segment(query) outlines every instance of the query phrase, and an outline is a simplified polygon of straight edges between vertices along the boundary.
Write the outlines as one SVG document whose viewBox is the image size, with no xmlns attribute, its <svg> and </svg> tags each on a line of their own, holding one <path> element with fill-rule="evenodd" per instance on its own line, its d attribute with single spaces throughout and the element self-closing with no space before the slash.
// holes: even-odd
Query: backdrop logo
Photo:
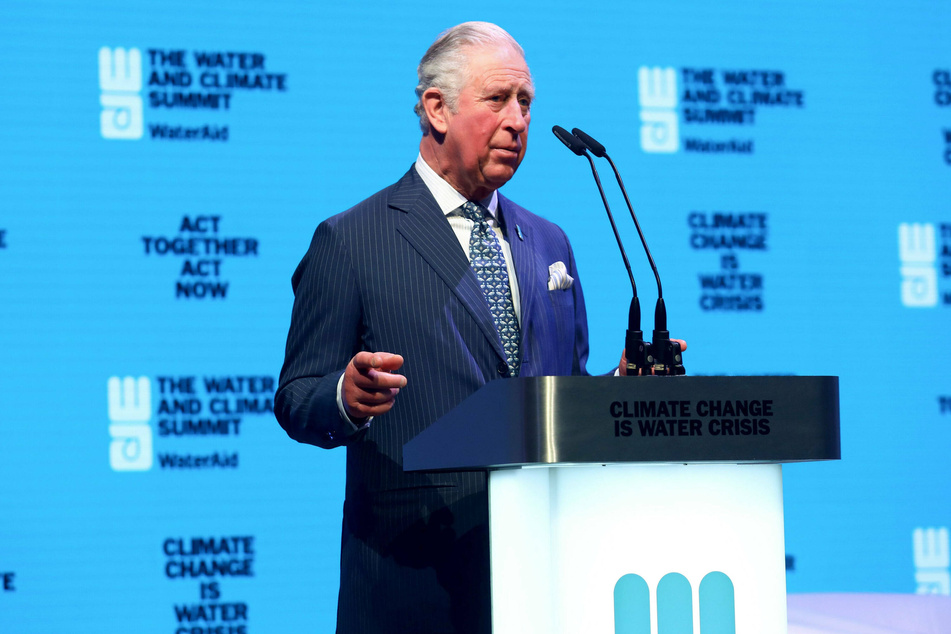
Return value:
<svg viewBox="0 0 951 634">
<path fill-rule="evenodd" d="M 705 154 L 729 154 L 750 155 L 754 154 L 754 139 L 747 136 L 764 111 L 804 109 L 805 105 L 805 91 L 788 84 L 786 73 L 780 70 L 746 69 L 719 69 L 707 67 L 641 67 L 638 74 L 641 124 L 641 146 L 643 151 L 653 153 L 682 151 Z M 742 137 L 729 136 L 717 138 L 702 138 L 686 133 L 688 129 L 692 131 L 715 130 L 739 130 L 745 133 Z"/>
<path fill-rule="evenodd" d="M 130 376 L 121 378 L 114 376 L 109 378 L 107 383 L 108 413 L 110 421 L 109 432 L 112 439 L 110 443 L 110 465 L 114 471 L 145 471 L 151 469 L 153 463 L 152 432 L 149 422 L 151 415 L 151 387 L 149 379 L 143 376 L 137 379 Z"/>
<path fill-rule="evenodd" d="M 269 69 L 266 55 L 261 52 L 246 52 L 152 48 L 146 49 L 144 57 L 139 48 L 103 47 L 99 50 L 99 81 L 101 92 L 100 130 L 102 138 L 136 140 L 146 136 L 153 141 L 228 142 L 231 134 L 230 126 L 223 121 L 245 95 L 286 93 L 288 89 L 288 74 Z M 205 123 L 195 123 L 194 113 L 200 112 L 219 120 Z M 144 109 L 149 109 L 149 115 L 144 117 Z"/>
<path fill-rule="evenodd" d="M 112 49 L 103 46 L 99 51 L 99 69 L 100 103 L 102 107 L 100 115 L 100 133 L 103 138 L 111 139 L 137 140 L 143 136 L 143 104 L 140 92 L 142 88 L 142 75 L 141 54 L 138 48 L 127 49 L 119 47 Z"/>
<path fill-rule="evenodd" d="M 949 544 L 949 532 L 947 527 L 939 528 L 916 528 L 913 532 L 913 547 L 915 571 L 916 594 L 930 594 L 951 595 L 951 573 L 949 569 L 951 565 L 951 544 Z"/>
<path fill-rule="evenodd" d="M 901 223 L 899 227 L 899 255 L 901 263 L 901 302 L 908 307 L 931 307 L 936 305 L 938 301 L 936 259 L 937 255 L 934 225 L 929 223 Z"/>
<path fill-rule="evenodd" d="M 225 375 L 200 377 L 158 375 L 154 377 L 156 389 L 153 399 L 150 379 L 146 377 L 110 377 L 107 383 L 110 437 L 110 465 L 114 471 L 145 471 L 151 469 L 154 461 L 161 470 L 197 469 L 219 469 L 234 470 L 239 467 L 239 452 L 226 449 L 208 450 L 207 437 L 240 439 L 243 424 L 248 415 L 267 419 L 272 416 L 276 378 L 271 376 Z M 201 453 L 170 451 L 164 447 L 200 446 Z M 154 411 L 156 418 L 154 427 L 159 439 L 159 450 L 153 451 L 153 427 L 150 423 Z"/>
<path fill-rule="evenodd" d="M 680 573 L 669 573 L 659 581 L 655 592 L 657 631 L 651 630 L 651 608 L 649 587 L 643 578 L 635 574 L 624 575 L 617 582 L 614 589 L 615 634 L 694 634 L 692 590 L 689 581 Z M 735 603 L 733 583 L 727 575 L 721 572 L 711 572 L 702 579 L 699 588 L 699 612 L 700 634 L 714 634 L 735 632 Z"/>
<path fill-rule="evenodd" d="M 638 73 L 638 90 L 640 107 L 641 133 L 640 139 L 642 151 L 650 153 L 673 153 L 679 150 L 678 116 L 676 110 L 678 104 L 677 81 L 675 69 L 671 67 L 664 68 L 641 66 Z"/>
</svg>

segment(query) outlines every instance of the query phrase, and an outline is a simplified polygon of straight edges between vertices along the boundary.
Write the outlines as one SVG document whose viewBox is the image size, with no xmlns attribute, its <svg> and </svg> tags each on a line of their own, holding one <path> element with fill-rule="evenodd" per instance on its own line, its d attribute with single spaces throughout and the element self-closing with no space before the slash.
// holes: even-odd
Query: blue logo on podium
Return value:
<svg viewBox="0 0 951 634">
<path fill-rule="evenodd" d="M 711 572 L 702 579 L 699 588 L 699 600 L 700 634 L 735 634 L 735 604 L 733 583 L 727 575 L 721 572 Z M 691 586 L 685 576 L 679 573 L 668 573 L 658 583 L 656 591 L 657 634 L 693 634 L 693 606 Z M 650 619 L 651 609 L 649 588 L 643 578 L 635 574 L 626 574 L 616 582 L 614 593 L 615 634 L 652 634 Z"/>
</svg>

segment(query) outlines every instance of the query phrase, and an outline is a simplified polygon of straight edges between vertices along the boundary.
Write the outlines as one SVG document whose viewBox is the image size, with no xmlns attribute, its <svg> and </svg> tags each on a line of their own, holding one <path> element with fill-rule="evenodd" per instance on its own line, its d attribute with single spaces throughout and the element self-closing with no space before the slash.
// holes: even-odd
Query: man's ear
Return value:
<svg viewBox="0 0 951 634">
<path fill-rule="evenodd" d="M 450 114 L 448 106 L 442 94 L 441 90 L 435 87 L 430 87 L 422 94 L 422 104 L 432 130 L 441 135 L 445 135 L 448 129 L 449 117 Z"/>
</svg>

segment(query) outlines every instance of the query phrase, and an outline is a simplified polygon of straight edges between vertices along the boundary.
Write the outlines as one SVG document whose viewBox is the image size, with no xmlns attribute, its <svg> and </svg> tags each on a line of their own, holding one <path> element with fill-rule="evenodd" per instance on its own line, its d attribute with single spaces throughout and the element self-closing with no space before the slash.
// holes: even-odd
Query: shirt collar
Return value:
<svg viewBox="0 0 951 634">
<path fill-rule="evenodd" d="M 415 166 L 417 172 L 435 199 L 441 210 L 445 215 L 449 215 L 463 205 L 468 200 L 431 168 L 419 154 Z M 493 191 L 490 196 L 477 202 L 483 206 L 493 218 L 497 218 L 498 200 L 497 192 Z"/>
</svg>

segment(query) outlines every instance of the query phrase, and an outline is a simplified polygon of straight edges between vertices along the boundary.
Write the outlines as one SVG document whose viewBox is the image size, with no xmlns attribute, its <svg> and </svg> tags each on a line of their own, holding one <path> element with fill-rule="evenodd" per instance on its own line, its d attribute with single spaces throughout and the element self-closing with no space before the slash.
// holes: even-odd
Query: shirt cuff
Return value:
<svg viewBox="0 0 951 634">
<path fill-rule="evenodd" d="M 343 398 L 342 389 L 345 373 L 342 373 L 338 381 L 336 393 L 336 401 L 341 418 L 346 422 L 353 426 L 353 432 L 362 430 L 368 427 L 374 416 L 363 419 L 358 419 L 359 422 L 354 421 L 347 412 Z"/>
</svg>

